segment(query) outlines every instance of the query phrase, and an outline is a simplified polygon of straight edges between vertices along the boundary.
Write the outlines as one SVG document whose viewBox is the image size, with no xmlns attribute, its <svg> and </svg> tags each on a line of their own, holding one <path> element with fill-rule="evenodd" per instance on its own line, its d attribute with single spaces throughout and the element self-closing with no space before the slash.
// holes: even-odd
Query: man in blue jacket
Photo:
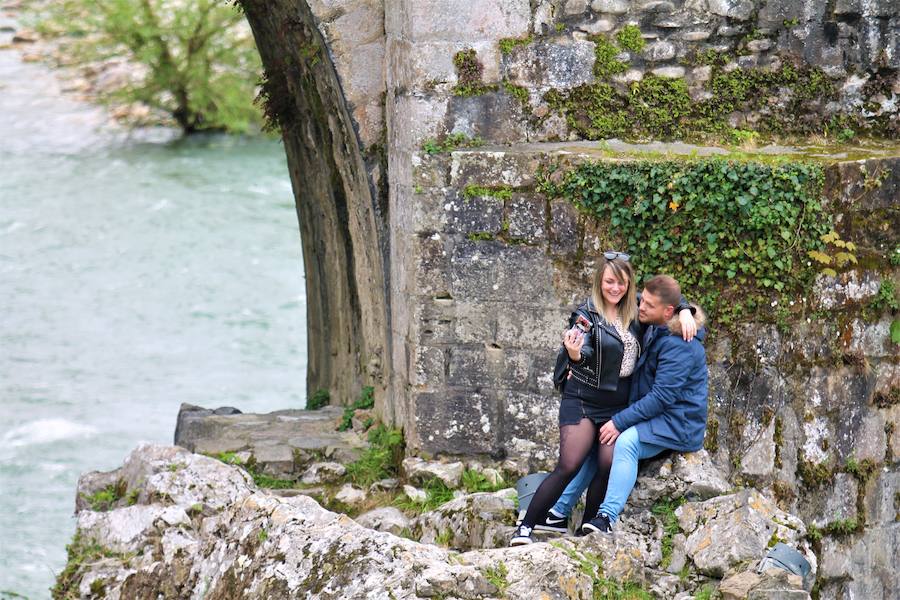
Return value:
<svg viewBox="0 0 900 600">
<path fill-rule="evenodd" d="M 708 377 L 705 352 L 702 342 L 706 334 L 702 328 L 691 342 L 684 341 L 676 329 L 679 321 L 671 319 L 681 297 L 680 286 L 672 277 L 657 276 L 646 282 L 641 298 L 639 320 L 648 327 L 644 336 L 644 351 L 637 363 L 630 393 L 629 407 L 616 414 L 599 429 L 599 443 L 616 444 L 606 495 L 595 519 L 586 514 L 582 532 L 611 532 L 611 523 L 616 521 L 636 481 L 639 460 L 652 457 L 666 450 L 695 451 L 702 447 L 706 427 Z M 569 485 L 551 513 L 564 518 L 593 476 L 593 471 L 588 464 Z M 698 309 L 695 319 L 701 327 L 704 317 Z"/>
</svg>

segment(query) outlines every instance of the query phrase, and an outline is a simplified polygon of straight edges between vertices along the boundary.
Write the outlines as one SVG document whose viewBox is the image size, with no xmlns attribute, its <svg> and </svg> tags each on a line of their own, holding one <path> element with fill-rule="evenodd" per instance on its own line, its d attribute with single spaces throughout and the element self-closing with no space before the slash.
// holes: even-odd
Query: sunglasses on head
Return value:
<svg viewBox="0 0 900 600">
<path fill-rule="evenodd" d="M 613 260 L 618 258 L 626 262 L 630 260 L 630 254 L 614 251 L 607 251 L 602 254 L 608 260 Z"/>
</svg>

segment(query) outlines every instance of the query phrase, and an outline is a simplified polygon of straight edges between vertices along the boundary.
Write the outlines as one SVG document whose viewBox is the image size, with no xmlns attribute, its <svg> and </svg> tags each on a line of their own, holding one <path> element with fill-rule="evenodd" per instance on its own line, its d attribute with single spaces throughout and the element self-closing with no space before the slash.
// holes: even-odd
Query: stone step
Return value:
<svg viewBox="0 0 900 600">
<path fill-rule="evenodd" d="M 352 431 L 339 432 L 336 428 L 344 412 L 344 407 L 330 406 L 314 411 L 300 410 L 281 410 L 266 414 L 244 413 L 233 407 L 221 407 L 213 410 L 185 403 L 181 405 L 178 416 L 174 443 L 193 452 L 215 456 L 224 453 L 250 452 L 262 472 L 279 477 L 299 476 L 310 461 L 326 458 L 343 464 L 357 459 L 366 445 L 365 438 Z"/>
</svg>

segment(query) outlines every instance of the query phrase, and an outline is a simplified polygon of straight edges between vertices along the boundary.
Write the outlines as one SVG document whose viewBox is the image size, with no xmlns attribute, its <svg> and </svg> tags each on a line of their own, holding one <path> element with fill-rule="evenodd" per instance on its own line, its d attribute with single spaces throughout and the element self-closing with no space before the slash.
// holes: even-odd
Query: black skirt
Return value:
<svg viewBox="0 0 900 600">
<path fill-rule="evenodd" d="M 609 391 L 599 390 L 572 378 L 567 381 L 562 394 L 559 413 L 559 426 L 577 424 L 584 418 L 588 418 L 599 425 L 607 421 L 614 415 L 627 407 L 631 381 L 631 376 L 619 379 L 616 391 Z"/>
</svg>

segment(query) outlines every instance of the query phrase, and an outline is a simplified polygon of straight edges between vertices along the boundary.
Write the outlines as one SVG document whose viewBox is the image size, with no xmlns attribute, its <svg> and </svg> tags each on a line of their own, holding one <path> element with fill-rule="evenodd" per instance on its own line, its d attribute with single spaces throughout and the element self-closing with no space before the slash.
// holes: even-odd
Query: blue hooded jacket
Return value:
<svg viewBox="0 0 900 600">
<path fill-rule="evenodd" d="M 707 419 L 708 374 L 705 351 L 702 341 L 707 333 L 702 328 L 691 342 L 685 342 L 680 335 L 673 335 L 666 326 L 654 326 L 648 332 L 644 351 L 635 367 L 628 407 L 612 417 L 615 426 L 621 432 L 632 426 L 636 427 L 641 442 L 654 444 L 679 451 L 696 451 L 702 447 Z"/>
</svg>

